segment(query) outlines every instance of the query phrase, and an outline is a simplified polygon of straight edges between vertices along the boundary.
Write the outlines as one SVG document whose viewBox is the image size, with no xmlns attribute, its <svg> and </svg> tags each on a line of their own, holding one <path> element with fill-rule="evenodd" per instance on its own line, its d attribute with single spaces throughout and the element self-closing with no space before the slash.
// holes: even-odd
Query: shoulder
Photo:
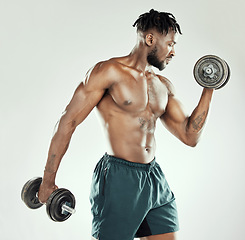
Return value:
<svg viewBox="0 0 245 240">
<path fill-rule="evenodd" d="M 171 81 L 165 77 L 161 76 L 162 75 L 157 75 L 157 76 L 163 84 L 167 87 L 169 96 L 174 96 L 175 94 L 175 90 L 173 85 Z"/>
<path fill-rule="evenodd" d="M 115 58 L 111 58 L 111 59 L 99 62 L 91 69 L 93 74 L 101 74 L 109 76 L 112 74 L 119 73 L 117 72 L 122 70 L 122 64 Z"/>
<path fill-rule="evenodd" d="M 95 85 L 100 86 L 106 89 L 107 88 L 109 88 L 116 80 L 119 74 L 120 68 L 120 64 L 114 60 L 112 59 L 108 59 L 110 60 L 101 61 L 97 63 L 92 67 L 89 69 L 85 76 L 85 78 L 83 82 L 84 85 L 91 86 Z"/>
</svg>

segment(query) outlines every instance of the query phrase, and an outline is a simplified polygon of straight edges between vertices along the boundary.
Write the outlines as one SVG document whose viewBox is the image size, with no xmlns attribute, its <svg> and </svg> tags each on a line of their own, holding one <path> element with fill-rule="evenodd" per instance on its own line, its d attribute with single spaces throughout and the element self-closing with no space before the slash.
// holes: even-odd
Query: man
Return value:
<svg viewBox="0 0 245 240">
<path fill-rule="evenodd" d="M 175 55 L 175 46 L 178 36 L 181 32 L 180 27 L 172 14 L 152 10 L 149 12 L 141 15 L 134 24 L 137 28 L 137 42 L 134 48 L 128 56 L 116 58 L 97 63 L 87 74 L 85 81 L 80 84 L 76 90 L 73 97 L 59 123 L 58 129 L 52 139 L 42 182 L 39 193 L 39 200 L 44 203 L 52 192 L 56 189 L 55 178 L 60 162 L 68 147 L 72 135 L 76 128 L 88 115 L 95 106 L 99 111 L 107 137 L 109 147 L 106 154 L 100 159 L 94 171 L 90 199 L 92 205 L 93 221 L 92 233 L 93 239 L 108 240 L 131 240 L 135 237 L 145 240 L 175 240 L 178 227 L 178 219 L 174 195 L 170 189 L 164 175 L 155 159 L 155 151 L 156 147 L 154 135 L 156 120 L 160 119 L 166 128 L 185 144 L 194 147 L 197 143 L 207 116 L 213 90 L 204 88 L 199 103 L 190 116 L 185 115 L 179 102 L 175 97 L 172 84 L 168 79 L 153 72 L 152 66 L 162 71 Z"/>
</svg>

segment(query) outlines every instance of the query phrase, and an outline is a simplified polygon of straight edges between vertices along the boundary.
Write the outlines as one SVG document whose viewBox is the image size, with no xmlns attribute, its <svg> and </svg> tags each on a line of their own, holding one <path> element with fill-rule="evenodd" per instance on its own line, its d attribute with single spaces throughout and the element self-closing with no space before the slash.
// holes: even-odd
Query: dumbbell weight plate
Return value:
<svg viewBox="0 0 245 240">
<path fill-rule="evenodd" d="M 199 59 L 195 65 L 193 70 L 194 76 L 198 84 L 206 88 L 211 88 L 218 89 L 222 87 L 228 82 L 230 74 L 229 66 L 228 65 L 225 61 L 218 57 L 214 55 L 206 55 Z"/>
<path fill-rule="evenodd" d="M 69 212 L 63 213 L 62 209 L 62 205 L 64 204 L 68 204 L 70 208 L 75 208 L 75 197 L 69 190 L 62 188 L 55 190 L 50 196 L 46 204 L 46 210 L 48 215 L 53 221 L 60 222 L 67 220 L 71 215 Z"/>
<path fill-rule="evenodd" d="M 228 70 L 228 74 L 227 78 L 223 84 L 217 88 L 215 89 L 219 89 L 225 86 L 228 82 L 230 78 L 231 72 L 229 65 L 228 66 L 227 62 L 225 62 L 227 66 Z"/>
<path fill-rule="evenodd" d="M 26 182 L 26 183 L 23 187 L 21 193 L 21 198 L 27 206 L 28 207 L 32 209 L 36 209 L 41 207 L 43 204 L 39 202 L 37 195 L 38 191 L 42 181 L 42 178 L 40 177 L 36 177 Z"/>
</svg>

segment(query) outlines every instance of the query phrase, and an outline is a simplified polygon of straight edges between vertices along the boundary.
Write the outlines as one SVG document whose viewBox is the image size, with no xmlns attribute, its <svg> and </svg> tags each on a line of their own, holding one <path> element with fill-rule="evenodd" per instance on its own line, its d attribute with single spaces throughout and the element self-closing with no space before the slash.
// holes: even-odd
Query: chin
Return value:
<svg viewBox="0 0 245 240">
<path fill-rule="evenodd" d="M 166 68 L 166 64 L 163 63 L 162 65 L 157 67 L 159 70 L 160 71 L 164 70 Z"/>
</svg>

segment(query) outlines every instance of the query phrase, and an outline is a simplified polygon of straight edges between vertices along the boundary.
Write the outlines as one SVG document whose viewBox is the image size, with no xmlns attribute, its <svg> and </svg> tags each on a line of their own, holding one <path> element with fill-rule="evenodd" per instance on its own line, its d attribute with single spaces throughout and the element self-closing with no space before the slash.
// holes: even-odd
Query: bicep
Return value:
<svg viewBox="0 0 245 240">
<path fill-rule="evenodd" d="M 103 89 L 97 89 L 89 91 L 86 88 L 83 84 L 80 84 L 76 90 L 70 102 L 66 108 L 66 115 L 71 119 L 69 120 L 73 120 L 73 124 L 77 125 L 86 118 L 86 117 L 98 103 L 101 99 L 103 95 L 105 90 Z"/>
<path fill-rule="evenodd" d="M 181 140 L 184 141 L 186 134 L 186 128 L 188 120 L 188 116 L 185 113 L 182 105 L 175 97 L 171 96 L 170 95 L 168 102 L 165 113 L 160 117 L 161 121 L 166 128 L 173 134 Z"/>
<path fill-rule="evenodd" d="M 70 102 L 67 106 L 60 120 L 58 130 L 65 132 L 63 133 L 65 134 L 71 131 L 75 130 L 75 129 L 80 123 L 84 121 L 84 120 L 101 99 L 104 93 L 103 89 L 99 90 L 99 89 L 92 91 L 87 91 L 82 82 L 75 91 L 73 96 Z"/>
</svg>

